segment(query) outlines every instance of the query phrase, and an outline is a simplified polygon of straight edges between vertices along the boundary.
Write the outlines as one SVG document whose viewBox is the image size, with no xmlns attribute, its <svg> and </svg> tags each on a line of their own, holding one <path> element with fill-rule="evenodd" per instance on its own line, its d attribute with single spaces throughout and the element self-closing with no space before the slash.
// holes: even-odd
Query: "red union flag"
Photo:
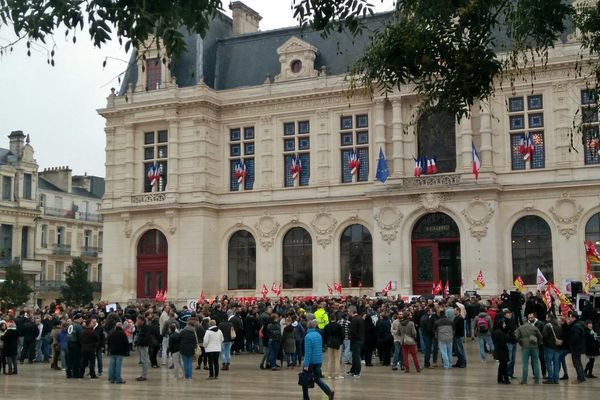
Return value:
<svg viewBox="0 0 600 400">
<path fill-rule="evenodd" d="M 388 294 L 387 293 L 392 290 L 392 281 L 390 280 L 384 287 L 382 290 L 383 295 L 384 294 Z"/>
<path fill-rule="evenodd" d="M 480 270 L 476 278 L 476 280 L 474 280 L 475 283 L 479 289 L 483 289 L 485 286 L 485 280 L 482 273 L 482 270 Z"/>
<path fill-rule="evenodd" d="M 327 288 L 330 295 L 334 294 L 333 293 L 333 289 L 327 282 Z"/>
<path fill-rule="evenodd" d="M 548 282 L 548 281 L 543 274 L 539 268 L 537 269 L 536 280 L 537 290 L 541 290 Z"/>
<path fill-rule="evenodd" d="M 341 294 L 342 292 L 342 284 L 338 282 L 334 282 L 333 284 L 334 290 Z"/>
<path fill-rule="evenodd" d="M 265 284 L 264 285 L 263 283 L 261 292 L 263 297 L 263 298 L 267 298 L 266 297 L 269 291 Z"/>
</svg>

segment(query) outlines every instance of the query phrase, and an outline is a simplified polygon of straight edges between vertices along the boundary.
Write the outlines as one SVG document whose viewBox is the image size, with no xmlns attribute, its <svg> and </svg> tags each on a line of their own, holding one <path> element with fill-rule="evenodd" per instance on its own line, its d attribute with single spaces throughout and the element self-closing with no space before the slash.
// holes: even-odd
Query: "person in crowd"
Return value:
<svg viewBox="0 0 600 400">
<path fill-rule="evenodd" d="M 442 308 L 439 312 L 439 317 L 434 326 L 436 338 L 438 342 L 438 346 L 442 359 L 444 369 L 450 369 L 452 366 L 452 354 L 453 332 L 453 323 L 446 316 L 446 311 Z"/>
<path fill-rule="evenodd" d="M 291 368 L 295 367 L 297 362 L 296 357 L 296 344 L 294 328 L 292 325 L 291 317 L 287 317 L 285 320 L 285 325 L 283 329 L 282 336 L 282 348 L 285 356 L 287 368 Z"/>
<path fill-rule="evenodd" d="M 71 323 L 67 328 L 67 344 L 68 348 L 67 353 L 67 365 L 66 374 L 67 378 L 77 379 L 78 378 L 83 378 L 83 371 L 81 371 L 81 337 L 83 333 L 83 326 L 82 328 L 83 318 L 81 314 L 75 314 Z"/>
<path fill-rule="evenodd" d="M 593 373 L 595 358 L 600 355 L 600 338 L 594 328 L 594 323 L 590 320 L 585 320 L 585 353 L 588 359 L 588 361 L 584 369 L 584 373 L 586 378 L 597 378 Z"/>
<path fill-rule="evenodd" d="M 327 395 L 329 400 L 334 399 L 334 393 L 326 383 L 322 379 L 321 367 L 322 365 L 322 348 L 323 350 L 322 336 L 315 330 L 318 325 L 318 320 L 312 320 L 308 322 L 308 330 L 305 339 L 305 354 L 303 366 L 303 371 L 308 374 L 311 374 L 316 385 Z M 305 379 L 302 386 L 303 396 L 303 400 L 310 400 L 307 383 Z"/>
<path fill-rule="evenodd" d="M 277 313 L 273 313 L 271 316 L 271 320 L 266 329 L 268 337 L 268 360 L 270 368 L 273 371 L 279 370 L 279 366 L 277 364 L 277 360 L 280 348 L 282 335 L 280 322 L 279 321 L 279 317 Z"/>
<path fill-rule="evenodd" d="M 251 354 L 254 353 L 259 353 L 260 347 L 258 341 L 258 333 L 260 326 L 257 311 L 254 309 L 248 312 L 243 322 L 243 327 L 245 339 L 246 347 L 246 351 Z"/>
<path fill-rule="evenodd" d="M 230 321 L 233 317 L 234 313 L 233 309 L 225 312 L 225 316 L 222 321 L 223 322 L 218 323 L 218 327 L 221 331 L 223 335 L 224 339 L 221 350 L 220 354 L 221 364 L 222 364 L 221 369 L 225 371 L 229 370 L 231 362 L 231 354 L 233 342 L 237 336 L 237 332 L 235 330 L 231 321 Z"/>
<path fill-rule="evenodd" d="M 169 324 L 171 310 L 169 305 L 165 305 L 163 308 L 159 318 L 159 325 L 161 337 L 161 352 L 160 356 L 162 365 L 166 365 L 168 360 L 168 355 L 170 354 L 168 351 L 170 331 L 170 322 Z"/>
<path fill-rule="evenodd" d="M 391 325 L 391 332 L 393 336 L 394 346 L 394 350 L 392 358 L 392 370 L 394 371 L 398 370 L 398 365 L 400 365 L 401 370 L 404 370 L 404 363 L 403 365 L 401 346 L 402 344 L 400 335 L 398 334 L 400 321 L 400 316 L 398 312 L 395 312 L 392 317 L 393 321 Z M 419 331 L 417 328 L 417 332 Z"/>
<path fill-rule="evenodd" d="M 410 372 L 410 366 L 408 358 L 409 354 L 412 357 L 415 368 L 417 372 L 421 371 L 420 365 L 416 354 L 417 344 L 417 335 L 415 326 L 408 311 L 404 311 L 399 326 L 398 334 L 401 338 L 404 369 L 405 374 Z"/>
<path fill-rule="evenodd" d="M 391 322 L 386 311 L 380 314 L 380 315 L 376 325 L 377 347 L 379 357 L 381 361 L 382 366 L 390 366 L 391 362 L 393 345 L 394 345 L 394 340 L 393 336 L 391 332 Z"/>
<path fill-rule="evenodd" d="M 452 348 L 455 353 L 457 357 L 457 360 L 453 367 L 460 368 L 466 368 L 467 364 L 466 354 L 464 349 L 463 342 L 465 335 L 465 320 L 462 314 L 463 312 L 460 307 L 455 307 L 454 312 L 455 316 L 453 322 L 452 320 L 454 335 L 452 344 Z"/>
<path fill-rule="evenodd" d="M 362 315 L 358 314 L 356 306 L 348 306 L 348 313 L 350 320 L 350 343 L 352 355 L 352 361 L 350 371 L 347 373 L 355 378 L 360 378 L 361 370 L 361 356 L 365 338 L 365 323 Z"/>
<path fill-rule="evenodd" d="M 148 374 L 150 367 L 149 349 L 150 343 L 150 328 L 148 323 L 146 319 L 143 315 L 138 315 L 136 319 L 135 325 L 137 334 L 136 335 L 136 345 L 139 352 L 140 357 L 140 361 L 142 372 L 140 376 L 135 379 L 139 382 L 148 380 Z"/>
<path fill-rule="evenodd" d="M 31 318 L 24 318 L 21 329 L 21 334 L 23 338 L 23 345 L 20 356 L 20 363 L 23 364 L 26 357 L 29 363 L 33 363 L 36 355 L 35 353 L 36 349 L 36 339 L 39 333 L 38 329 L 34 322 Z"/>
<path fill-rule="evenodd" d="M 179 374 L 183 369 L 183 364 L 180 351 L 180 345 L 181 341 L 180 334 L 177 328 L 178 324 L 176 322 L 172 322 L 168 328 L 169 332 L 168 339 L 168 357 L 171 359 L 173 367 L 173 373 L 174 377 L 178 380 L 183 377 L 183 373 Z"/>
<path fill-rule="evenodd" d="M 539 384 L 541 376 L 540 377 L 539 358 L 539 343 L 541 343 L 543 339 L 539 329 L 535 326 L 536 318 L 536 314 L 532 313 L 528 313 L 528 321 L 515 330 L 515 336 L 522 349 L 522 375 L 520 384 L 527 384 L 528 374 L 528 367 L 530 359 L 533 366 L 534 383 Z"/>
<path fill-rule="evenodd" d="M 192 379 L 192 370 L 193 358 L 200 343 L 196 331 L 196 323 L 197 321 L 195 317 L 191 317 L 187 319 L 186 326 L 181 331 L 179 335 L 180 337 L 180 352 L 183 364 L 184 380 L 188 381 Z"/>
<path fill-rule="evenodd" d="M 294 329 L 295 342 L 296 352 L 296 359 L 297 365 L 301 365 L 303 359 L 304 349 L 304 339 L 306 331 L 306 321 L 301 317 L 303 316 L 297 317 L 292 314 L 292 325 Z"/>
<path fill-rule="evenodd" d="M 340 318 L 338 322 L 342 327 L 344 331 L 344 339 L 342 347 L 342 363 L 345 365 L 351 365 L 350 337 L 350 330 L 349 332 L 350 322 L 346 312 L 340 312 Z"/>
<path fill-rule="evenodd" d="M 1 340 L 3 344 L 2 348 L 2 352 L 6 362 L 6 370 L 3 371 L 4 374 L 9 375 L 18 375 L 17 359 L 19 336 L 16 323 L 9 321 L 5 323 L 6 329 L 3 334 L 0 340 Z"/>
<path fill-rule="evenodd" d="M 492 320 L 487 312 L 487 308 L 483 305 L 480 312 L 475 319 L 475 331 L 478 339 L 480 356 L 483 363 L 487 362 L 487 352 L 493 352 L 494 346 L 491 337 L 491 333 L 493 328 L 493 324 Z"/>
<path fill-rule="evenodd" d="M 432 303 L 426 307 L 426 311 L 421 319 L 420 324 L 424 345 L 424 367 L 426 368 L 437 367 L 438 349 L 438 345 L 435 339 L 435 322 L 437 321 L 438 317 L 434 310 Z M 433 365 L 429 362 L 432 358 Z"/>
<path fill-rule="evenodd" d="M 109 332 L 106 340 L 106 344 L 109 358 L 108 379 L 111 384 L 124 384 L 127 382 L 122 379 L 121 372 L 124 357 L 129 354 L 129 343 L 121 322 L 116 322 L 113 330 Z"/>
<path fill-rule="evenodd" d="M 62 370 L 58 365 L 60 355 L 59 334 L 62 328 L 62 324 L 55 324 L 52 328 L 50 336 L 52 353 L 52 357 L 51 368 L 57 370 Z"/>
<path fill-rule="evenodd" d="M 106 334 L 103 326 L 99 322 L 97 316 L 92 316 L 90 323 L 91 323 L 92 328 L 97 335 L 99 339 L 98 346 L 95 353 L 96 367 L 97 375 L 102 377 L 103 369 L 103 355 L 105 351 L 106 343 Z"/>
<path fill-rule="evenodd" d="M 84 377 L 86 368 L 89 370 L 89 375 L 91 379 L 97 379 L 95 368 L 96 351 L 97 351 L 99 345 L 100 339 L 92 327 L 90 321 L 82 323 L 83 331 L 81 335 L 81 362 L 79 379 Z"/>
<path fill-rule="evenodd" d="M 509 335 L 507 331 L 507 321 L 504 319 L 500 319 L 494 324 L 493 331 L 493 339 L 495 344 L 494 349 L 494 357 L 498 362 L 498 369 L 497 380 L 498 384 L 511 384 L 508 373 L 509 351 L 509 348 L 507 344 L 507 339 Z"/>
<path fill-rule="evenodd" d="M 149 356 L 150 360 L 151 368 L 159 368 L 158 359 L 158 355 L 162 341 L 162 336 L 160 330 L 160 326 L 159 317 L 155 316 L 150 318 L 148 329 L 149 327 Z"/>
<path fill-rule="evenodd" d="M 344 329 L 337 321 L 336 313 L 333 313 L 323 331 L 323 339 L 325 342 L 327 350 L 328 362 L 327 373 L 328 371 L 328 379 L 342 379 L 344 378 L 341 372 L 341 349 L 344 338 Z"/>
<path fill-rule="evenodd" d="M 580 320 L 576 311 L 570 311 L 567 317 L 567 321 L 570 326 L 570 331 L 569 335 L 571 359 L 578 378 L 572 382 L 576 384 L 585 382 L 585 376 L 584 369 L 581 358 L 586 349 L 585 336 L 585 324 Z"/>
<path fill-rule="evenodd" d="M 204 338 L 203 345 L 205 349 L 208 360 L 209 380 L 214 379 L 218 379 L 219 373 L 219 356 L 222 348 L 222 344 L 224 341 L 224 336 L 221 330 L 216 325 L 216 320 L 209 320 L 208 324 L 208 328 L 205 333 Z"/>
<path fill-rule="evenodd" d="M 568 381 L 569 377 L 566 360 L 567 356 L 570 352 L 570 332 L 571 326 L 568 322 L 566 316 L 561 316 L 558 318 L 561 329 L 563 343 L 562 343 L 560 351 L 560 356 L 559 360 L 560 362 L 560 366 L 563 371 L 563 375 L 558 379 Z"/>
<path fill-rule="evenodd" d="M 372 358 L 373 354 L 377 348 L 377 337 L 375 323 L 378 319 L 377 315 L 373 311 L 368 309 L 364 316 L 365 328 L 364 355 L 365 367 L 373 367 Z"/>
<path fill-rule="evenodd" d="M 547 379 L 542 383 L 547 384 L 558 384 L 560 368 L 560 346 L 562 343 L 562 335 L 560 327 L 556 318 L 551 314 L 547 314 L 547 321 L 542 331 L 543 341 L 543 349 L 545 353 L 544 359 L 546 363 Z"/>
</svg>

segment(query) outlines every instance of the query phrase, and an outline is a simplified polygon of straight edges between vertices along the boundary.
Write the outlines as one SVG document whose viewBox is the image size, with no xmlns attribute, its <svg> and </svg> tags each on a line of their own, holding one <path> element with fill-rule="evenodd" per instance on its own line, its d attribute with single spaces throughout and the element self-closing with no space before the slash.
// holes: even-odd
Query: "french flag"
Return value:
<svg viewBox="0 0 600 400">
<path fill-rule="evenodd" d="M 475 176 L 476 180 L 478 180 L 479 171 L 481 166 L 481 162 L 476 148 L 474 143 L 472 141 L 472 160 L 473 158 L 472 165 L 472 171 Z"/>
<path fill-rule="evenodd" d="M 419 159 L 414 159 L 415 161 L 414 176 L 416 177 L 420 177 L 422 172 L 422 170 L 421 163 Z"/>
</svg>

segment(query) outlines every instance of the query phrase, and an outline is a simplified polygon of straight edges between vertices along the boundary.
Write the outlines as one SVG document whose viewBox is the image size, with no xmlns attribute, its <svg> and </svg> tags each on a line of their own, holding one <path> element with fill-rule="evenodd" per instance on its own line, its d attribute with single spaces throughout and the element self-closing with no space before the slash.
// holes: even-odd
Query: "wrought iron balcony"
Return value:
<svg viewBox="0 0 600 400">
<path fill-rule="evenodd" d="M 85 221 L 96 222 L 102 222 L 104 217 L 100 214 L 87 212 L 78 211 L 71 209 L 66 209 L 50 207 L 43 207 L 43 214 L 45 215 L 58 217 L 63 218 L 76 219 Z"/>
<path fill-rule="evenodd" d="M 66 282 L 58 280 L 40 280 L 42 281 L 37 281 L 35 287 L 36 291 L 41 292 L 46 292 L 59 291 L 62 287 L 66 286 Z M 91 282 L 94 292 L 97 293 L 101 292 L 102 286 L 102 282 Z"/>
<path fill-rule="evenodd" d="M 70 256 L 71 254 L 71 246 L 69 245 L 59 244 L 55 244 L 53 248 L 53 254 L 55 255 L 59 255 Z"/>
<path fill-rule="evenodd" d="M 102 250 L 96 247 L 84 246 L 83 245 L 80 252 L 82 257 L 91 257 L 95 258 L 98 257 L 98 253 Z"/>
</svg>

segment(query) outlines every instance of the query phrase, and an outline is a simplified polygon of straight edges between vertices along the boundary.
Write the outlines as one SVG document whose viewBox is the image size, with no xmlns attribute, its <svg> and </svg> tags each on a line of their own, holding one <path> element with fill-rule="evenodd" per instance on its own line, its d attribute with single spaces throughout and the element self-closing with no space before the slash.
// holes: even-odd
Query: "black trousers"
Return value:
<svg viewBox="0 0 600 400">
<path fill-rule="evenodd" d="M 208 359 L 209 375 L 209 377 L 218 377 L 219 373 L 219 360 L 220 352 L 207 352 L 206 354 Z"/>
<path fill-rule="evenodd" d="M 351 367 L 350 372 L 355 375 L 360 375 L 361 371 L 361 358 L 363 343 L 363 341 L 351 341 L 352 363 Z"/>
<path fill-rule="evenodd" d="M 500 383 L 509 382 L 508 373 L 508 361 L 504 360 L 500 360 L 502 361 L 499 361 L 498 371 L 497 382 Z"/>
<path fill-rule="evenodd" d="M 593 371 L 595 360 L 594 356 L 593 358 L 589 358 L 589 359 L 584 370 L 584 372 L 588 377 L 592 375 L 593 375 Z"/>
<path fill-rule="evenodd" d="M 80 373 L 79 377 L 84 377 L 86 368 L 90 369 L 89 370 L 89 375 L 92 377 L 96 377 L 95 370 L 95 364 L 96 352 L 94 351 L 90 352 L 86 351 L 81 353 Z"/>
<path fill-rule="evenodd" d="M 35 357 L 35 339 L 29 340 L 31 339 L 27 339 L 23 341 L 23 346 L 20 357 L 20 361 L 23 362 L 27 357 L 29 361 L 30 362 L 34 362 L 33 361 Z"/>
<path fill-rule="evenodd" d="M 68 345 L 67 362 L 67 366 L 66 373 L 67 377 L 78 378 L 83 377 L 83 373 L 81 370 L 81 347 L 79 343 L 70 342 Z"/>
<path fill-rule="evenodd" d="M 379 342 L 378 345 L 378 354 L 381 362 L 383 366 L 389 366 L 391 363 L 391 358 L 392 352 L 393 342 L 389 342 L 385 341 L 386 342 Z"/>
<path fill-rule="evenodd" d="M 160 346 L 151 346 L 153 347 L 149 347 L 149 356 L 151 364 L 151 366 L 155 367 L 158 366 L 158 362 L 157 358 L 159 350 L 160 350 Z"/>
<path fill-rule="evenodd" d="M 572 362 L 577 374 L 577 380 L 580 381 L 585 381 L 585 375 L 584 370 L 581 359 L 581 354 L 577 354 L 571 353 L 572 361 Z"/>
</svg>

